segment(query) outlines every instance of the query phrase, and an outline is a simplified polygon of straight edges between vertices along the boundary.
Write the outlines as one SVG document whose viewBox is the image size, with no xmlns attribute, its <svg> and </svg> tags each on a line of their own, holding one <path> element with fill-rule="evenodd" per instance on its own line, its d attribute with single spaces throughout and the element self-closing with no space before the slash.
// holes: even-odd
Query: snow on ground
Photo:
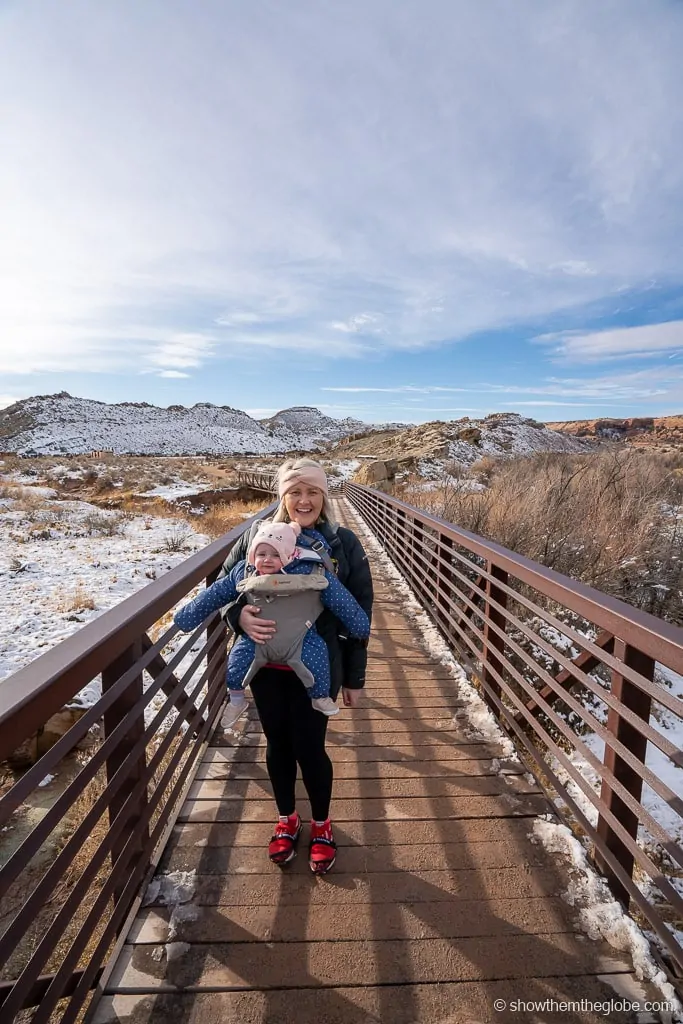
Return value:
<svg viewBox="0 0 683 1024">
<path fill-rule="evenodd" d="M 138 493 L 147 497 L 160 497 L 169 501 L 174 501 L 179 498 L 194 495 L 203 490 L 211 489 L 211 482 L 199 482 L 191 483 L 176 479 L 173 483 L 165 485 L 159 485 L 153 488 Z"/>
<path fill-rule="evenodd" d="M 670 1003 L 677 1019 L 681 1019 L 683 1008 L 665 974 L 653 960 L 647 940 L 635 922 L 626 914 L 610 892 L 606 882 L 590 866 L 584 848 L 565 825 L 551 821 L 549 816 L 540 816 L 534 820 L 532 828 L 532 841 L 539 843 L 550 852 L 560 853 L 569 859 L 571 865 L 569 885 L 563 896 L 566 902 L 576 909 L 581 927 L 594 940 L 605 939 L 614 949 L 631 954 L 636 978 L 649 981 L 661 991 L 666 1001 Z"/>
<path fill-rule="evenodd" d="M 568 887 L 562 897 L 578 910 L 580 927 L 593 939 L 603 938 L 614 948 L 631 954 L 636 976 L 653 984 L 662 992 L 664 999 L 675 1007 L 673 1019 L 683 1020 L 683 1009 L 665 975 L 652 957 L 647 939 L 638 926 L 614 899 L 605 882 L 590 865 L 583 847 L 566 826 L 551 820 L 549 816 L 542 816 L 534 820 L 531 833 L 532 841 L 540 843 L 551 853 L 561 852 L 572 863 Z M 502 746 L 505 758 L 518 760 L 514 747 L 477 691 L 467 680 L 464 669 L 458 664 L 443 638 L 377 540 L 360 516 L 354 510 L 355 528 L 364 544 L 380 561 L 384 572 L 397 591 L 397 598 L 419 628 L 425 650 L 447 667 L 458 683 L 458 696 L 467 701 L 465 723 L 456 715 L 459 723 L 469 729 L 469 735 Z M 593 811 L 592 805 L 573 782 L 571 790 L 580 805 Z M 545 632 L 552 633 L 559 646 L 565 648 L 572 643 L 569 638 L 548 626 Z M 683 695 L 683 679 L 667 671 L 675 695 Z M 674 782 L 664 779 L 677 794 L 681 792 L 680 770 L 671 765 L 680 777 Z M 579 759 L 591 781 L 599 786 L 599 782 L 586 762 Z M 680 744 L 683 734 L 682 728 L 677 736 L 667 733 L 672 740 Z M 658 797 L 652 793 L 651 810 Z M 681 728 L 681 721 L 671 717 Z"/>
<path fill-rule="evenodd" d="M 683 818 L 658 794 L 644 783 L 641 802 L 652 816 L 677 842 L 683 843 Z M 660 781 L 676 794 L 683 794 L 683 769 L 676 766 L 666 754 L 650 742 L 647 747 L 645 764 Z M 649 724 L 679 749 L 683 749 L 683 720 L 664 707 L 657 706 Z M 553 759 L 553 767 L 573 798 L 593 825 L 597 823 L 598 812 L 593 804 L 557 761 Z M 593 767 L 575 750 L 570 756 L 571 762 L 588 782 L 596 793 L 600 793 L 601 781 Z M 670 683 L 670 691 L 674 696 L 683 697 L 683 678 L 664 666 L 658 664 L 655 679 L 666 680 Z M 599 761 L 603 762 L 605 745 L 603 740 L 592 731 L 581 739 Z M 653 849 L 657 844 L 642 825 L 639 834 L 640 844 Z M 606 714 L 592 706 L 591 711 L 600 720 L 606 719 Z"/>
<path fill-rule="evenodd" d="M 522 417 L 518 414 L 511 413 L 505 415 L 489 417 L 482 420 L 469 420 L 468 425 L 469 431 L 476 430 L 478 434 L 476 444 L 465 438 L 451 440 L 449 447 L 449 458 L 468 465 L 487 455 L 498 458 L 511 458 L 522 455 L 529 455 L 539 452 L 577 452 L 591 450 L 593 446 L 584 440 L 573 436 L 549 429 L 543 425 Z"/>
<path fill-rule="evenodd" d="M 336 479 L 343 480 L 351 480 L 361 464 L 358 459 L 343 460 L 335 461 L 331 463 L 334 469 L 334 474 L 331 478 L 332 484 Z"/>
<path fill-rule="evenodd" d="M 167 571 L 209 542 L 208 538 L 191 530 L 183 520 L 137 516 L 125 519 L 118 513 L 108 513 L 82 501 L 49 501 L 44 508 L 28 513 L 16 502 L 8 502 L 0 512 L 0 591 L 4 613 L 0 619 L 0 681 L 18 670 L 91 621 Z M 98 695 L 100 686 L 91 683 L 77 703 L 88 704 Z"/>
</svg>

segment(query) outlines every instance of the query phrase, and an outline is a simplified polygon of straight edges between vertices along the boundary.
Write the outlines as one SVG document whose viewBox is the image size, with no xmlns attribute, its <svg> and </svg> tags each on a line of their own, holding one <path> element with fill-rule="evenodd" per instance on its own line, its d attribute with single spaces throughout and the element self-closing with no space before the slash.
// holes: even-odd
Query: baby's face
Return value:
<svg viewBox="0 0 683 1024">
<path fill-rule="evenodd" d="M 261 543 L 256 548 L 254 554 L 254 564 L 256 569 L 259 574 L 273 574 L 279 572 L 283 568 L 283 564 L 275 548 L 270 545 L 265 543 Z"/>
</svg>

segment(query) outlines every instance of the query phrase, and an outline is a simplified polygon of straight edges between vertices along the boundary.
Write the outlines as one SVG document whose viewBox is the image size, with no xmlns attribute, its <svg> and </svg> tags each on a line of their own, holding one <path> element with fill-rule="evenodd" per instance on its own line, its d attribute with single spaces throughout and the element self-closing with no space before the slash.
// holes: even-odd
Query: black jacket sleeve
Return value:
<svg viewBox="0 0 683 1024">
<path fill-rule="evenodd" d="M 340 570 L 340 579 L 356 599 L 371 620 L 374 594 L 371 574 L 367 556 L 358 537 L 350 530 L 340 527 L 339 534 L 347 565 L 344 580 Z M 344 636 L 344 631 L 340 631 L 340 641 L 342 661 L 342 685 L 350 689 L 359 689 L 364 686 L 367 666 L 367 641 Z"/>
</svg>

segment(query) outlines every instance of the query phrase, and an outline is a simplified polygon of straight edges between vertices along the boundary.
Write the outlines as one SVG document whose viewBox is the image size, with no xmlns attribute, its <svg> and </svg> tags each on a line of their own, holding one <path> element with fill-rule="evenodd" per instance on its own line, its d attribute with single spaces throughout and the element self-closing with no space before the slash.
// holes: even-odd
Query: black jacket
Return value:
<svg viewBox="0 0 683 1024">
<path fill-rule="evenodd" d="M 326 609 L 316 621 L 316 629 L 327 645 L 330 658 L 331 680 L 331 696 L 336 697 L 342 685 L 351 689 L 358 689 L 364 686 L 367 661 L 367 641 L 359 640 L 345 636 L 344 628 L 336 617 Z M 373 585 L 368 561 L 362 545 L 353 531 L 343 527 L 332 528 L 326 523 L 316 525 L 316 530 L 324 535 L 330 545 L 332 558 L 336 563 L 337 575 L 341 583 L 348 589 L 371 619 L 373 599 Z M 233 547 L 223 565 L 220 575 L 228 573 L 236 563 L 246 558 L 249 541 L 249 530 Z M 226 608 L 225 617 L 234 632 L 241 632 L 238 623 L 239 614 L 247 600 L 242 598 Z"/>
</svg>

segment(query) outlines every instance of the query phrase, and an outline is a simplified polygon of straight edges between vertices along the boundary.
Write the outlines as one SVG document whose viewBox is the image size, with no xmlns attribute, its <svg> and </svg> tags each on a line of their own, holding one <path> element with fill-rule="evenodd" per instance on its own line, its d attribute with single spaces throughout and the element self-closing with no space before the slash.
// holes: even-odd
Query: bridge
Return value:
<svg viewBox="0 0 683 1024">
<path fill-rule="evenodd" d="M 629 953 L 584 930 L 575 865 L 542 838 L 563 821 L 589 844 L 592 861 L 617 899 L 657 941 L 654 957 L 679 991 L 683 974 L 680 824 L 683 802 L 662 765 L 683 766 L 683 756 L 662 727 L 663 715 L 683 716 L 683 701 L 654 679 L 657 664 L 683 675 L 683 631 L 379 492 L 349 483 L 335 505 L 339 520 L 357 530 L 369 550 L 377 592 L 364 702 L 330 721 L 329 745 L 335 768 L 333 818 L 340 848 L 336 867 L 325 879 L 312 877 L 303 854 L 283 873 L 269 864 L 265 850 L 274 820 L 259 723 L 252 715 L 226 737 L 215 727 L 225 700 L 226 629 L 216 615 L 189 636 L 177 634 L 169 613 L 195 587 L 210 582 L 251 519 L 85 627 L 0 685 L 0 760 L 23 746 L 41 754 L 29 769 L 5 778 L 0 801 L 0 1019 L 4 1022 L 92 1021 L 96 1024 L 219 1021 L 425 1024 L 521 1020 L 659 1020 L 659 1013 L 604 1015 L 608 1000 L 663 999 L 661 993 L 636 978 Z M 39 744 L 44 723 L 99 677 L 102 694 L 49 750 Z M 516 1004 L 549 1001 L 587 1004 L 554 1016 Z M 57 798 L 47 803 L 41 783 L 55 773 L 67 779 Z M 600 785 L 593 786 L 577 768 L 576 755 L 589 765 Z M 653 793 L 669 811 L 664 823 L 651 812 Z M 604 755 L 587 739 L 587 730 L 604 742 Z M 653 746 L 658 753 L 657 770 L 645 763 Z"/>
</svg>

